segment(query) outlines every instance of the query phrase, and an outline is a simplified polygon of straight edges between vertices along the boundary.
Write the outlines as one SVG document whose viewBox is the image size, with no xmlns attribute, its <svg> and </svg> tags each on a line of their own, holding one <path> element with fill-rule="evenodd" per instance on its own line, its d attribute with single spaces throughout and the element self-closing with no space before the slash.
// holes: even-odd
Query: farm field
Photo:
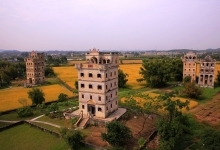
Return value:
<svg viewBox="0 0 220 150">
<path fill-rule="evenodd" d="M 28 105 L 31 105 L 32 102 L 31 101 L 28 97 L 28 96 L 27 92 L 32 89 L 31 88 L 15 87 L 17 88 L 12 88 L 4 89 L 0 90 L 0 112 L 16 109 L 20 107 L 21 107 L 21 105 L 18 101 L 18 99 L 22 98 L 27 100 Z M 61 85 L 56 84 L 54 85 L 44 86 L 40 87 L 45 94 L 45 101 L 48 102 L 49 102 L 57 100 L 58 96 L 60 93 L 64 93 L 68 95 L 68 97 L 70 97 L 74 96 L 72 92 L 71 92 Z"/>
<path fill-rule="evenodd" d="M 24 125 L 19 125 L 17 126 L 4 131 L 0 132 L 0 138 L 0 148 L 2 150 L 23 150 L 27 149 L 44 150 L 50 149 L 53 150 L 68 150 L 69 148 L 68 146 L 63 139 L 50 134 L 48 132 L 44 132 L 36 128 L 30 126 L 26 124 L 22 124 Z"/>
<path fill-rule="evenodd" d="M 194 108 L 198 105 L 198 102 L 187 98 L 186 100 L 186 98 L 176 97 L 175 100 L 179 99 L 180 101 L 185 102 L 187 100 L 189 100 L 189 108 L 190 110 Z M 143 106 L 147 101 L 148 100 L 140 97 L 134 97 L 134 98 L 137 102 L 139 106 Z M 153 98 L 159 96 L 159 94 L 151 92 L 144 92 L 141 94 L 147 95 L 147 94 L 151 97 Z M 125 99 L 125 98 L 124 96 L 121 100 L 123 103 Z M 184 108 L 183 111 L 186 111 Z"/>
<path fill-rule="evenodd" d="M 140 83 L 137 82 L 136 79 L 141 77 L 139 73 L 140 67 L 143 65 L 139 64 L 123 64 L 118 67 L 123 70 L 123 71 L 129 75 L 127 78 L 128 78 L 127 86 L 130 88 L 135 89 L 141 88 L 145 86 L 145 84 L 144 82 Z M 78 77 L 77 69 L 72 66 L 69 66 L 65 67 L 53 67 L 53 68 L 55 72 L 58 76 L 61 79 L 69 85 L 70 87 L 75 88 L 74 85 L 74 84 Z"/>
<path fill-rule="evenodd" d="M 67 83 L 70 87 L 75 88 L 74 84 L 78 77 L 78 73 L 77 69 L 73 66 L 68 66 L 64 67 L 53 67 L 54 71 L 61 80 L 62 78 L 62 81 L 66 82 L 66 85 Z"/>
<path fill-rule="evenodd" d="M 209 123 L 213 125 L 218 127 L 220 130 L 220 93 L 219 93 L 213 97 L 212 100 L 210 100 L 205 103 L 201 104 L 190 111 L 200 122 L 204 122 Z"/>
</svg>

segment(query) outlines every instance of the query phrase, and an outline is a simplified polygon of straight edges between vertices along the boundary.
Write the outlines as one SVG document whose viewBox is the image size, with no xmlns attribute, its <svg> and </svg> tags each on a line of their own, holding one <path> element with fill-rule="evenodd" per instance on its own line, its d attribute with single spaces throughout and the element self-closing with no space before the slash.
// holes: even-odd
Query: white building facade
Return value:
<svg viewBox="0 0 220 150">
<path fill-rule="evenodd" d="M 93 49 L 86 53 L 86 63 L 82 64 L 77 64 L 76 67 L 78 70 L 78 80 L 79 102 L 79 110 L 83 112 L 83 115 L 87 115 L 89 114 L 101 118 L 105 118 L 118 109 L 118 74 L 119 58 L 117 52 L 99 52 L 99 50 Z"/>
</svg>

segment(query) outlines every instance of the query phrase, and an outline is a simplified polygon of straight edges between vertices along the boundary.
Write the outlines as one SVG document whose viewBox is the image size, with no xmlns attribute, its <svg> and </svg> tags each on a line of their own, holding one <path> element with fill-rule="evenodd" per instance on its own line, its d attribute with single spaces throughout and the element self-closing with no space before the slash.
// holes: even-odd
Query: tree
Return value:
<svg viewBox="0 0 220 150">
<path fill-rule="evenodd" d="M 63 137 L 68 144 L 71 148 L 72 150 L 76 150 L 80 149 L 83 144 L 82 141 L 83 143 L 84 138 L 83 134 L 78 130 L 69 130 L 66 128 L 62 128 L 60 132 L 62 137 Z"/>
<path fill-rule="evenodd" d="M 74 84 L 76 89 L 78 89 L 78 80 L 77 82 L 76 80 Z"/>
<path fill-rule="evenodd" d="M 160 59 L 146 60 L 147 59 L 143 60 L 142 67 L 141 67 L 139 72 L 142 76 L 142 78 L 137 80 L 138 81 L 147 81 L 145 82 L 149 85 L 148 86 L 155 88 L 153 87 L 158 87 L 165 86 L 166 84 L 169 80 L 170 76 L 167 72 L 166 60 L 164 59 Z"/>
<path fill-rule="evenodd" d="M 69 95 L 62 93 L 60 93 L 58 97 L 58 102 L 62 102 L 67 100 L 67 96 Z"/>
<path fill-rule="evenodd" d="M 45 69 L 45 76 L 48 77 L 55 77 L 56 75 L 54 72 L 53 68 L 52 67 L 48 67 L 48 65 Z"/>
<path fill-rule="evenodd" d="M 29 97 L 32 101 L 32 104 L 34 105 L 43 104 L 41 103 L 45 102 L 45 100 L 44 95 L 45 95 L 41 89 L 37 88 L 32 88 L 32 89 L 28 91 L 28 99 Z"/>
<path fill-rule="evenodd" d="M 184 89 L 182 91 L 182 95 L 189 98 L 193 98 L 197 99 L 201 97 L 202 93 L 202 89 L 200 87 L 196 86 L 196 85 L 195 81 L 191 82 L 186 82 L 184 85 Z"/>
<path fill-rule="evenodd" d="M 216 82 L 219 87 L 220 85 L 220 72 L 219 70 L 216 78 Z"/>
<path fill-rule="evenodd" d="M 27 100 L 25 99 L 19 99 L 18 102 L 24 107 L 17 109 L 18 116 L 19 115 L 21 117 L 28 117 L 33 115 L 33 110 L 31 109 L 32 108 L 27 105 Z"/>
<path fill-rule="evenodd" d="M 156 58 L 156 59 L 149 60 L 151 59 L 144 59 L 142 65 L 139 72 L 142 76 L 142 78 L 136 80 L 139 82 L 144 81 L 145 81 L 149 87 L 157 88 L 158 87 L 162 87 L 166 85 L 168 81 L 181 81 L 182 79 L 182 63 L 180 59 L 174 59 L 166 58 L 160 59 Z"/>
<path fill-rule="evenodd" d="M 128 74 L 123 72 L 123 70 L 119 69 L 118 70 L 118 87 L 121 88 L 125 87 L 127 80 L 128 82 L 127 76 L 128 78 Z"/>
<path fill-rule="evenodd" d="M 164 115 L 160 118 L 159 119 L 157 123 L 157 127 L 158 133 L 160 137 L 159 149 L 161 150 L 165 150 L 169 149 L 170 150 L 181 149 L 180 143 L 183 143 L 185 136 L 186 135 L 190 133 L 189 126 L 190 126 L 188 118 L 181 113 L 181 109 L 184 108 L 188 109 L 189 101 L 181 102 L 179 99 L 175 100 L 175 95 L 172 93 L 168 93 L 170 94 L 165 94 L 158 97 L 158 99 L 162 104 L 165 112 L 163 112 Z"/>
<path fill-rule="evenodd" d="M 201 139 L 201 141 L 206 149 L 211 150 L 219 150 L 220 148 L 220 142 L 219 144 L 220 138 L 220 131 L 213 129 L 209 128 L 211 129 L 205 129 L 202 134 Z"/>
<path fill-rule="evenodd" d="M 191 82 L 191 76 L 186 76 L 183 80 L 183 82 L 184 84 L 190 82 Z"/>
<path fill-rule="evenodd" d="M 124 145 L 128 139 L 132 138 L 132 134 L 129 128 L 125 126 L 119 122 L 117 121 L 113 121 L 109 123 L 106 126 L 107 129 L 107 133 L 102 133 L 101 136 L 104 141 L 106 141 L 113 146 L 116 147 L 124 146 Z"/>
</svg>

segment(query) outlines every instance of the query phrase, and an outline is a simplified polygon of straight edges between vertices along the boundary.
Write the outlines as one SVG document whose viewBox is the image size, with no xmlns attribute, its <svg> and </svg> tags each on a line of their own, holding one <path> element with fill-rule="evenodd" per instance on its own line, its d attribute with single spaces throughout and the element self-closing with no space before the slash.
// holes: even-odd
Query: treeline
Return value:
<svg viewBox="0 0 220 150">
<path fill-rule="evenodd" d="M 46 60 L 47 65 L 52 66 L 60 66 L 60 64 L 67 64 L 68 61 L 67 60 L 66 56 L 60 55 L 62 56 L 54 57 L 50 56 L 52 55 L 47 55 Z"/>
<path fill-rule="evenodd" d="M 14 63 L 9 62 L 5 60 L 0 60 L 0 87 L 8 86 L 9 85 L 11 80 L 16 80 L 14 79 L 19 78 L 23 79 L 26 75 L 26 68 L 25 63 L 23 59 L 20 59 L 18 62 Z"/>
</svg>

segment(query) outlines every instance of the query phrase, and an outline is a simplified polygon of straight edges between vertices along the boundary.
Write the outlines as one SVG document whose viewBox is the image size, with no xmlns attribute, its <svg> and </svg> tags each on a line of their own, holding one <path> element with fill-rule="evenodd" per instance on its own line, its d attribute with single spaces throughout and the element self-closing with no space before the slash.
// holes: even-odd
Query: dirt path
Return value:
<svg viewBox="0 0 220 150">
<path fill-rule="evenodd" d="M 220 93 L 219 93 L 213 97 L 212 100 L 210 100 L 206 102 L 203 104 L 201 104 L 194 108 L 190 110 L 191 114 L 192 114 L 199 120 L 197 121 L 204 122 L 208 123 L 212 125 L 219 126 L 220 128 Z"/>
</svg>

